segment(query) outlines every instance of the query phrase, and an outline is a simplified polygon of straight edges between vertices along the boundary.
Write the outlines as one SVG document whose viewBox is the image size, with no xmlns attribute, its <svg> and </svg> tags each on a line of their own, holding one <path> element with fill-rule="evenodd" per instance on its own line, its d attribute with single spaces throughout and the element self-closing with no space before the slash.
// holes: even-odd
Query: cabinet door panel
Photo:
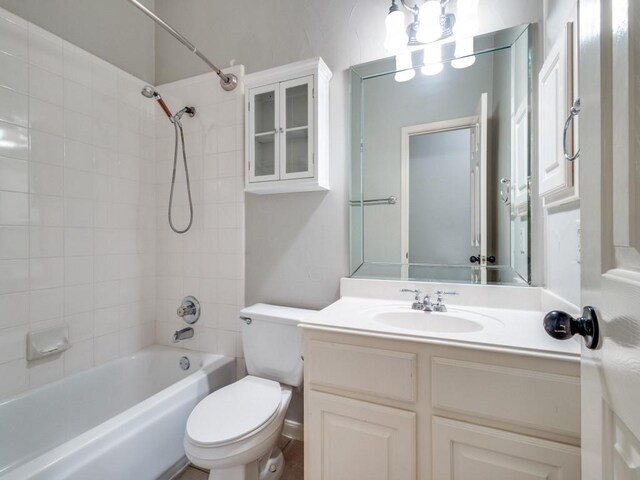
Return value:
<svg viewBox="0 0 640 480">
<path fill-rule="evenodd" d="M 307 480 L 416 480 L 416 413 L 318 392 L 312 391 L 308 393 L 309 411 L 307 438 L 309 455 L 307 469 Z"/>
<path fill-rule="evenodd" d="M 438 417 L 433 418 L 433 480 L 580 480 L 580 448 L 526 436 Z"/>
<path fill-rule="evenodd" d="M 280 83 L 280 94 L 281 136 L 280 141 L 281 163 L 281 180 L 314 177 L 313 153 L 314 149 L 313 126 L 314 113 L 313 88 L 314 82 L 313 75 L 304 77 Z"/>
<path fill-rule="evenodd" d="M 249 182 L 260 182 L 278 180 L 280 175 L 279 156 L 280 147 L 279 140 L 279 119 L 278 115 L 279 99 L 279 84 L 273 84 L 250 90 L 250 106 L 249 113 L 250 117 L 249 128 L 249 175 Z"/>
</svg>

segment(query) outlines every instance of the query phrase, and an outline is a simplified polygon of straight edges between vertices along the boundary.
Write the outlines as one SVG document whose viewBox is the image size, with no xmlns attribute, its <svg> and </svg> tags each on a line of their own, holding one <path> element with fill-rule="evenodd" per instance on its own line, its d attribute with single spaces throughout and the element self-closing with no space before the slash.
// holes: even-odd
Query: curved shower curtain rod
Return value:
<svg viewBox="0 0 640 480">
<path fill-rule="evenodd" d="M 188 40 L 167 23 L 159 17 L 153 12 L 137 0 L 127 0 L 130 2 L 184 45 L 193 53 L 206 63 L 220 78 L 220 83 L 222 88 L 227 91 L 230 91 L 236 88 L 237 84 L 237 79 L 235 75 L 231 74 L 225 74 L 205 56 Z"/>
</svg>

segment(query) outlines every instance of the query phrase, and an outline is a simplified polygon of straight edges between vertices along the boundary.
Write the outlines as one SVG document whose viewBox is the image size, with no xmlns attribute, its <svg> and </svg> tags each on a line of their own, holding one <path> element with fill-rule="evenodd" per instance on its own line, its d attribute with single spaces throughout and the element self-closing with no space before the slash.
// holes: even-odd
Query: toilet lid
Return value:
<svg viewBox="0 0 640 480">
<path fill-rule="evenodd" d="M 193 443 L 201 445 L 210 445 L 230 442 L 246 435 L 259 428 L 271 419 L 276 412 L 281 402 L 281 388 L 279 382 L 252 376 L 248 376 L 238 381 L 213 392 L 198 404 L 191 413 L 187 422 L 186 434 Z"/>
</svg>

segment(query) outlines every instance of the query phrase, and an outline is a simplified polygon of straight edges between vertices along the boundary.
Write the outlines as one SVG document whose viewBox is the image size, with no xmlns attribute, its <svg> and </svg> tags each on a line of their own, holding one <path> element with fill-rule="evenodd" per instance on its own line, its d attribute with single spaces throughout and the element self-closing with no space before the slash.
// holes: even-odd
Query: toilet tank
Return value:
<svg viewBox="0 0 640 480">
<path fill-rule="evenodd" d="M 303 333 L 301 328 L 297 326 L 303 319 L 316 312 L 310 310 L 264 304 L 256 304 L 241 310 L 241 318 L 245 321 L 241 322 L 242 339 L 247 372 L 252 375 L 273 380 L 285 384 L 296 387 L 302 385 L 303 375 Z"/>
</svg>

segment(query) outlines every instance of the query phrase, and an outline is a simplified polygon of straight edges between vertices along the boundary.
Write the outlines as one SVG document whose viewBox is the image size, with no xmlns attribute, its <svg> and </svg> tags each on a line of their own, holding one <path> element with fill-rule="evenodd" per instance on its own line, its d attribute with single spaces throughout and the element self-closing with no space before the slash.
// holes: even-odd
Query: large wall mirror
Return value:
<svg viewBox="0 0 640 480">
<path fill-rule="evenodd" d="M 351 67 L 351 100 L 352 134 L 350 208 L 350 240 L 352 277 L 389 278 L 503 284 L 528 284 L 530 280 L 530 210 L 529 187 L 530 157 L 531 49 L 528 26 L 521 26 L 474 38 L 474 54 L 462 60 L 454 58 L 454 43 L 439 44 L 443 60 L 424 65 L 428 52 L 423 48 L 414 50 L 409 68 L 398 70 L 393 57 Z"/>
</svg>

